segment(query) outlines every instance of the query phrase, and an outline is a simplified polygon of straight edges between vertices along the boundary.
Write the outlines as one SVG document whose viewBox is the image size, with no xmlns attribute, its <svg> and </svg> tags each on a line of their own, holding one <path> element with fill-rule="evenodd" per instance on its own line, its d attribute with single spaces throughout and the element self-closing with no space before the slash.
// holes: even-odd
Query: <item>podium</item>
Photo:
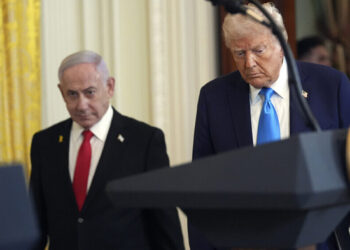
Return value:
<svg viewBox="0 0 350 250">
<path fill-rule="evenodd" d="M 153 208 L 178 206 L 186 213 L 190 222 L 201 231 L 213 245 L 219 247 L 282 248 L 299 247 L 325 241 L 350 210 L 350 197 L 345 158 L 347 130 L 336 130 L 299 134 L 288 139 L 255 147 L 248 147 L 197 160 L 174 168 L 158 170 L 113 181 L 107 185 L 107 192 L 116 206 Z"/>
<path fill-rule="evenodd" d="M 5 165 L 7 166 L 0 166 L 0 249 L 13 250 L 27 250 L 32 249 L 37 240 L 39 240 L 39 230 L 35 220 L 34 211 L 31 203 L 29 197 L 25 182 L 23 171 L 21 166 L 17 165 L 13 166 Z"/>
</svg>

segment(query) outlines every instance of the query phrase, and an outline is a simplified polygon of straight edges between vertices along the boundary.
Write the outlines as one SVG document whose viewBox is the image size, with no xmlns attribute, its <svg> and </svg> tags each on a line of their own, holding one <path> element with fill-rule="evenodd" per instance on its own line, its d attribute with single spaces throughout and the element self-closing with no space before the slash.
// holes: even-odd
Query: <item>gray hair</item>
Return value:
<svg viewBox="0 0 350 250">
<path fill-rule="evenodd" d="M 224 36 L 224 40 L 227 47 L 230 48 L 233 39 L 237 37 L 242 36 L 253 33 L 257 33 L 259 34 L 269 32 L 272 34 L 270 30 L 266 27 L 264 27 L 260 24 L 256 22 L 249 17 L 241 14 L 237 14 L 233 15 L 228 13 L 225 17 L 222 27 Z M 283 19 L 279 11 L 273 3 L 269 2 L 263 4 L 264 9 L 269 13 L 282 33 L 282 34 L 287 42 L 288 37 L 283 21 Z M 250 3 L 245 6 L 250 10 L 254 12 L 258 16 L 262 17 L 263 20 L 268 21 L 266 17 L 262 13 L 255 5 Z"/>
<path fill-rule="evenodd" d="M 95 65 L 96 69 L 101 75 L 102 80 L 106 85 L 107 80 L 109 77 L 109 73 L 108 68 L 106 64 L 101 55 L 98 54 L 92 51 L 84 50 L 83 51 L 79 51 L 68 56 L 61 62 L 58 72 L 58 77 L 60 82 L 62 82 L 62 77 L 65 70 L 75 65 L 87 63 Z"/>
</svg>

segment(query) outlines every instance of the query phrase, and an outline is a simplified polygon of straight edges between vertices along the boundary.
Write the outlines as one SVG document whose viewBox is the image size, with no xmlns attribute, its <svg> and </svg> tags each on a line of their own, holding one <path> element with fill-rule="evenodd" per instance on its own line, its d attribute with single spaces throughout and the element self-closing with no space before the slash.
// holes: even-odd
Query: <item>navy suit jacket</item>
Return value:
<svg viewBox="0 0 350 250">
<path fill-rule="evenodd" d="M 105 192 L 105 186 L 109 181 L 131 175 L 140 173 L 169 165 L 163 133 L 158 129 L 124 116 L 114 110 L 111 124 L 99 162 L 82 210 L 79 211 L 76 203 L 68 168 L 69 140 L 72 123 L 71 119 L 59 123 L 34 135 L 31 149 L 32 171 L 30 182 L 30 189 L 33 196 L 39 219 L 42 235 L 41 240 L 36 249 L 43 249 L 49 236 L 50 250 L 58 249 L 73 250 L 109 250 L 113 249 L 124 250 L 136 249 L 141 250 L 165 249 L 180 250 L 184 249 L 181 231 L 176 209 L 151 209 L 115 208 Z M 123 143 L 117 138 L 120 133 L 124 138 Z"/>
<path fill-rule="evenodd" d="M 230 150 L 253 145 L 250 113 L 249 86 L 242 78 L 239 72 L 237 71 L 227 75 L 217 78 L 203 86 L 200 93 L 197 111 L 194 139 L 193 154 L 193 159 L 215 154 Z M 350 83 L 348 78 L 342 73 L 332 68 L 314 64 L 298 62 L 297 64 L 299 71 L 303 90 L 308 93 L 307 101 L 315 117 L 323 130 L 330 129 L 344 128 L 350 126 Z M 295 91 L 291 87 L 290 92 L 290 135 L 313 130 L 306 124 L 305 119 L 300 110 Z M 210 249 L 197 240 L 196 231 L 191 235 L 193 230 L 189 227 L 191 250 L 201 250 Z"/>
</svg>

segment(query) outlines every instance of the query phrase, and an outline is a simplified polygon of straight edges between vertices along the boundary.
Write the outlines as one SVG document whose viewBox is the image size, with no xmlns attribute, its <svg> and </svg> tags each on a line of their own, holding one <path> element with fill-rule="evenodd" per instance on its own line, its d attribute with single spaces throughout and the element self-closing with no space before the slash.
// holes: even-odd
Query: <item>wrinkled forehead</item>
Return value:
<svg viewBox="0 0 350 250">
<path fill-rule="evenodd" d="M 77 64 L 68 68 L 63 71 L 62 80 L 63 84 L 65 81 L 66 83 L 71 82 L 76 82 L 89 81 L 89 82 L 93 81 L 97 81 L 101 79 L 101 75 L 97 70 L 95 65 L 90 63 L 83 63 L 81 64 Z"/>
<path fill-rule="evenodd" d="M 267 33 L 258 33 L 250 32 L 252 33 L 241 34 L 238 36 L 236 36 L 231 39 L 230 47 L 231 51 L 234 50 L 242 50 L 258 48 L 278 48 L 279 44 L 271 34 Z"/>
</svg>

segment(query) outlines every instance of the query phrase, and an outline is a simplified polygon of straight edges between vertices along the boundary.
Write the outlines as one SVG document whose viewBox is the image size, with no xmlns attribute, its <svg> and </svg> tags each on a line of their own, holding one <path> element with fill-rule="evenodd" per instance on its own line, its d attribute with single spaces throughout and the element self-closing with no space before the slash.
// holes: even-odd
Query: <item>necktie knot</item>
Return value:
<svg viewBox="0 0 350 250">
<path fill-rule="evenodd" d="M 266 87 L 262 88 L 260 92 L 259 93 L 259 94 L 264 96 L 265 97 L 265 101 L 270 101 L 271 96 L 274 94 L 274 90 L 271 88 L 264 88 Z"/>
<path fill-rule="evenodd" d="M 84 130 L 82 134 L 83 134 L 84 140 L 84 141 L 88 141 L 92 138 L 93 134 L 90 130 Z"/>
</svg>

